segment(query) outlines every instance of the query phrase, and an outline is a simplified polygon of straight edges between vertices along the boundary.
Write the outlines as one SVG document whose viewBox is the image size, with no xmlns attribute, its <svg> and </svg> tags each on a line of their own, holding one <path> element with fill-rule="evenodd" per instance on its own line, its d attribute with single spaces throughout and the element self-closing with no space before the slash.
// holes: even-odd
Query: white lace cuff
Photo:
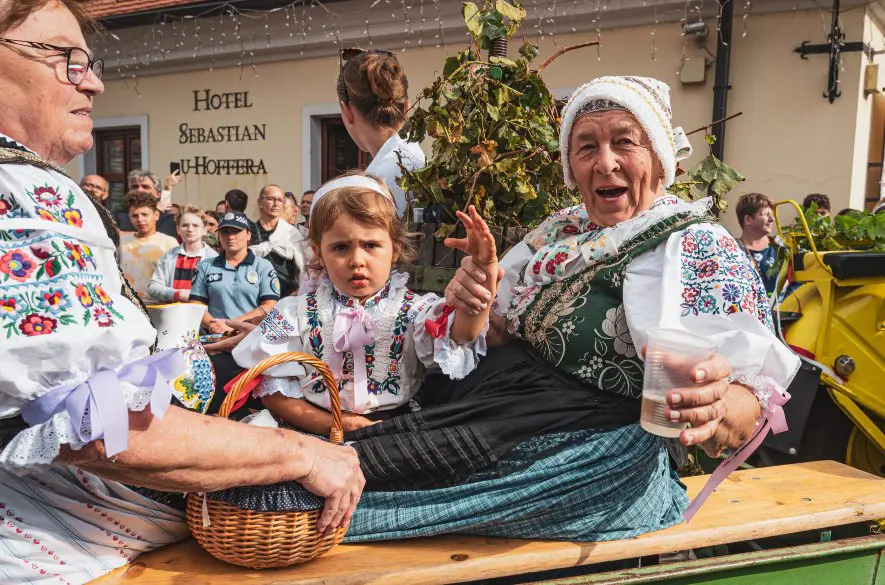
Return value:
<svg viewBox="0 0 885 585">
<path fill-rule="evenodd" d="M 61 445 L 67 444 L 74 450 L 80 450 L 86 443 L 81 441 L 71 422 L 70 416 L 66 410 L 51 417 L 48 421 L 28 428 L 18 433 L 0 454 L 0 469 L 5 469 L 19 475 L 45 471 L 59 455 Z M 124 395 L 127 408 L 131 411 L 142 411 L 150 404 L 153 387 L 138 387 L 120 380 L 120 388 Z"/>
<path fill-rule="evenodd" d="M 433 343 L 433 362 L 439 366 L 442 372 L 450 378 L 456 380 L 462 379 L 476 368 L 480 358 L 486 354 L 487 348 L 485 339 L 489 326 L 487 322 L 479 336 L 472 342 L 461 345 L 453 342 L 450 336 L 451 328 L 454 322 L 455 312 L 448 316 L 447 334 L 440 338 L 431 338 Z M 425 330 L 424 335 L 430 337 Z"/>
<path fill-rule="evenodd" d="M 282 378 L 264 376 L 261 381 L 253 391 L 253 398 L 259 398 L 278 393 L 289 398 L 299 399 L 304 397 L 302 392 L 300 383 L 296 380 L 288 377 Z"/>
<path fill-rule="evenodd" d="M 780 405 L 776 405 L 771 399 L 776 393 L 779 397 L 788 395 L 783 388 L 771 378 L 762 375 L 739 372 L 734 372 L 727 379 L 729 383 L 736 383 L 744 386 L 751 390 L 759 402 L 762 413 L 760 419 L 769 418 Z"/>
</svg>

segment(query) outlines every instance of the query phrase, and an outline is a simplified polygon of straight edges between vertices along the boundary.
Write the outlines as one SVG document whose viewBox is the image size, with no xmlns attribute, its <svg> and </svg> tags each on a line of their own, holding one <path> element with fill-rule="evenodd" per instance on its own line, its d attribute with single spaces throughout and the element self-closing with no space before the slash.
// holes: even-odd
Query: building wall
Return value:
<svg viewBox="0 0 885 585">
<path fill-rule="evenodd" d="M 827 55 L 814 55 L 803 61 L 792 50 L 803 42 L 825 43 L 830 18 L 819 10 L 753 15 L 745 22 L 736 18 L 733 45 L 729 113 L 742 111 L 744 115 L 728 124 L 725 160 L 749 178 L 728 200 L 734 202 L 741 193 L 757 189 L 775 198 L 800 198 L 810 191 L 829 193 L 837 210 L 849 205 L 860 207 L 865 187 L 873 99 L 862 98 L 862 66 L 866 59 L 856 52 L 843 56 L 842 96 L 832 106 L 822 96 L 827 80 Z M 176 200 L 211 208 L 227 189 L 237 187 L 253 195 L 267 182 L 279 183 L 287 190 L 300 191 L 304 184 L 302 119 L 305 111 L 334 111 L 338 56 L 259 64 L 254 74 L 250 67 L 209 70 L 208 65 L 197 71 L 108 82 L 105 94 L 96 100 L 95 118 L 147 116 L 150 163 L 158 173 L 168 173 L 169 162 L 203 156 L 213 159 L 250 159 L 263 161 L 268 175 L 188 175 L 176 191 Z M 601 49 L 582 49 L 562 56 L 544 72 L 549 88 L 563 93 L 603 73 L 656 76 L 671 85 L 675 122 L 689 131 L 711 121 L 714 67 L 708 67 L 704 84 L 682 85 L 677 76 L 684 59 L 703 59 L 705 54 L 692 40 L 683 38 L 678 23 L 604 30 Z M 196 127 L 266 124 L 266 140 L 212 144 L 180 144 L 180 124 Z M 412 48 L 398 55 L 410 79 L 411 95 L 416 96 L 441 68 L 445 56 L 459 50 L 460 46 Z M 214 93 L 249 92 L 249 107 L 194 112 L 194 92 L 208 89 Z M 873 34 L 863 8 L 843 12 L 842 21 L 849 41 Z M 594 31 L 541 41 L 540 60 L 562 46 L 596 37 Z M 696 152 L 689 166 L 708 152 L 701 133 L 692 137 Z M 715 21 L 710 19 L 711 33 L 706 46 L 715 51 Z M 731 210 L 723 219 L 728 228 L 737 227 Z"/>
</svg>

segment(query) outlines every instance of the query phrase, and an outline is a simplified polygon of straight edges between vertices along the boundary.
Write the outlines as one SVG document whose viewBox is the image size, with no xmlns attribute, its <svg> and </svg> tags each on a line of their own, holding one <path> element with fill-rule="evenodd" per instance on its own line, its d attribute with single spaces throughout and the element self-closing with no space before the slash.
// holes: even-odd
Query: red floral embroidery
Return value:
<svg viewBox="0 0 885 585">
<path fill-rule="evenodd" d="M 110 312 L 106 309 L 99 307 L 93 308 L 93 317 L 95 321 L 99 327 L 109 327 L 113 325 L 113 320 Z"/>
<path fill-rule="evenodd" d="M 689 287 L 684 289 L 683 288 L 682 297 L 686 304 L 694 304 L 697 300 L 701 292 L 697 288 Z"/>
<path fill-rule="evenodd" d="M 21 321 L 18 326 L 21 332 L 27 336 L 35 336 L 51 334 L 58 326 L 58 322 L 54 319 L 48 317 L 35 314 L 30 314 Z"/>
<path fill-rule="evenodd" d="M 81 270 L 85 270 L 87 266 L 87 259 L 90 257 L 84 253 L 84 249 L 79 245 L 75 243 L 67 241 L 64 241 L 64 245 L 68 250 L 68 258 L 72 260 Z"/>
<path fill-rule="evenodd" d="M 47 207 L 56 207 L 61 206 L 63 202 L 62 197 L 56 190 L 48 186 L 38 187 L 34 188 L 33 196 L 34 200 Z"/>
<path fill-rule="evenodd" d="M 9 202 L 2 198 L 0 198 L 0 216 L 8 214 L 12 208 Z"/>
<path fill-rule="evenodd" d="M 559 252 L 555 254 L 554 258 L 554 262 L 557 266 L 561 264 L 567 259 L 568 259 L 568 254 L 565 252 Z"/>
<path fill-rule="evenodd" d="M 682 252 L 690 254 L 696 252 L 698 248 L 697 244 L 694 239 L 691 235 L 687 233 L 682 239 Z"/>
<path fill-rule="evenodd" d="M 698 267 L 698 278 L 709 278 L 715 276 L 719 269 L 719 262 L 715 259 L 710 259 L 702 262 Z"/>
<path fill-rule="evenodd" d="M 546 262 L 545 267 L 545 269 L 548 274 L 553 275 L 555 272 L 555 264 L 554 259 L 550 259 Z"/>
<path fill-rule="evenodd" d="M 534 263 L 532 267 L 532 271 L 533 271 L 535 275 L 540 274 L 542 266 L 542 261 L 538 261 Z"/>
<path fill-rule="evenodd" d="M 94 300 L 91 292 L 89 288 L 85 283 L 80 283 L 82 284 L 77 285 L 75 293 L 80 303 L 84 308 L 88 308 L 93 306 Z"/>
<path fill-rule="evenodd" d="M 8 277 L 20 282 L 25 282 L 36 269 L 36 264 L 31 257 L 26 254 L 23 250 L 13 250 L 0 257 L 0 273 L 8 275 Z"/>
<path fill-rule="evenodd" d="M 579 231 L 578 227 L 572 224 L 568 224 L 562 228 L 562 232 L 565 234 L 575 234 L 579 233 Z"/>
</svg>

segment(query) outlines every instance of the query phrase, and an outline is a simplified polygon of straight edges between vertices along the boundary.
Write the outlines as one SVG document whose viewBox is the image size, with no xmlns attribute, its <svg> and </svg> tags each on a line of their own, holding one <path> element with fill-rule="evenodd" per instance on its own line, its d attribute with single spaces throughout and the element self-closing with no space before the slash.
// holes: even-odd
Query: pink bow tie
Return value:
<svg viewBox="0 0 885 585">
<path fill-rule="evenodd" d="M 374 343 L 378 330 L 377 324 L 365 311 L 362 306 L 340 310 L 336 317 L 333 329 L 332 350 L 330 360 L 333 374 L 340 380 L 343 375 L 343 369 L 344 353 L 349 352 L 353 354 L 354 380 L 352 401 L 342 396 L 343 403 L 351 402 L 350 410 L 359 413 L 364 411 L 367 406 L 368 398 L 368 376 L 366 362 L 365 346 Z"/>
</svg>

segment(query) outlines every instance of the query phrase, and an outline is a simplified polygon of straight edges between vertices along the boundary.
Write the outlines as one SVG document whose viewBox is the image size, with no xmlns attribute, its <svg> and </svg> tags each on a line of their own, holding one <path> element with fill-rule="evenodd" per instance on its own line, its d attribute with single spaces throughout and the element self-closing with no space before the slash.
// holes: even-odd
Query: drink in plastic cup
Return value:
<svg viewBox="0 0 885 585">
<path fill-rule="evenodd" d="M 649 330 L 646 348 L 644 378 L 640 424 L 649 433 L 670 438 L 678 437 L 687 426 L 685 422 L 672 422 L 665 415 L 667 393 L 679 388 L 691 388 L 695 386 L 692 374 L 694 367 L 709 358 L 715 349 L 715 344 L 707 338 L 681 330 L 658 328 Z"/>
<path fill-rule="evenodd" d="M 424 208 L 412 208 L 413 216 L 413 223 L 418 224 L 423 224 Z"/>
</svg>

